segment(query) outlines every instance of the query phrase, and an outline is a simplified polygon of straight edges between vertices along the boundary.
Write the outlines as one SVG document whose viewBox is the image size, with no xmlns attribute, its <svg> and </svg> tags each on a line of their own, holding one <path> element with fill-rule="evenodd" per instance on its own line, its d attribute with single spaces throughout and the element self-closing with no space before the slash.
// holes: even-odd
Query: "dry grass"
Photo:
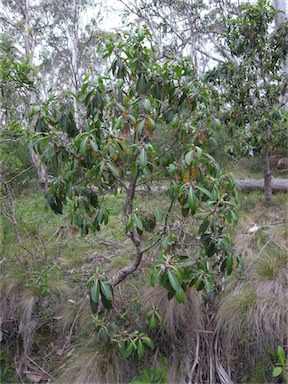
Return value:
<svg viewBox="0 0 288 384">
<path fill-rule="evenodd" d="M 158 328 L 157 335 L 152 338 L 156 339 L 160 352 L 167 358 L 167 368 L 169 383 L 184 383 L 190 370 L 196 355 L 196 350 L 197 338 L 204 327 L 204 316 L 202 295 L 193 288 L 186 292 L 185 303 L 179 304 L 175 298 L 168 300 L 167 292 L 163 287 L 148 288 L 143 297 L 143 317 L 151 308 L 152 302 L 163 318 L 163 322 Z M 142 321 L 144 323 L 144 317 Z"/>
<path fill-rule="evenodd" d="M 248 373 L 248 367 L 253 368 L 253 361 L 270 361 L 271 365 L 267 364 L 266 369 L 273 369 L 269 352 L 275 351 L 278 345 L 285 345 L 284 341 L 287 334 L 287 276 L 287 253 L 278 248 L 280 247 L 272 243 L 267 243 L 266 247 L 261 249 L 253 258 L 249 258 L 245 269 L 241 276 L 233 283 L 228 291 L 221 301 L 216 317 L 217 330 L 221 333 L 228 358 L 237 357 L 237 367 L 239 375 L 239 362 L 242 361 Z"/>
<path fill-rule="evenodd" d="M 131 370 L 128 362 L 116 348 L 109 345 L 98 344 L 93 337 L 87 344 L 74 346 L 70 356 L 62 370 L 63 372 L 54 384 L 61 384 L 65 383 L 74 384 L 99 384 L 122 383 L 129 382 L 135 373 Z"/>
<path fill-rule="evenodd" d="M 163 320 L 160 331 L 172 339 L 177 340 L 179 334 L 186 334 L 190 333 L 194 334 L 203 327 L 203 320 L 202 297 L 200 293 L 194 289 L 187 291 L 184 304 L 179 304 L 174 296 L 171 300 L 168 300 L 167 290 L 160 287 L 150 288 L 145 292 L 143 299 L 143 312 L 144 314 L 151 309 L 151 304 L 153 303 L 163 318 Z"/>
<path fill-rule="evenodd" d="M 23 350 L 19 350 L 20 354 L 25 357 L 31 350 L 35 333 L 46 321 L 50 321 L 50 315 L 71 292 L 69 287 L 57 269 L 47 269 L 42 265 L 43 269 L 39 271 L 39 266 L 34 266 L 31 264 L 10 265 L 1 270 L 2 278 L 0 287 L 1 303 L 1 319 L 4 331 L 4 335 L 8 334 L 8 341 L 14 334 L 17 339 L 20 335 L 23 343 Z"/>
</svg>

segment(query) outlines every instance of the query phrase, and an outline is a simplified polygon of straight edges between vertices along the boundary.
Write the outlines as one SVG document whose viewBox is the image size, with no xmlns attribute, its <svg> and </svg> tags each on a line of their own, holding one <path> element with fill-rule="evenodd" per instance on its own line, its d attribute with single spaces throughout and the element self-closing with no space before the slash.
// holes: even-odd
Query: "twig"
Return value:
<svg viewBox="0 0 288 384">
<path fill-rule="evenodd" d="M 196 382 L 194 380 L 194 382 L 192 381 L 194 374 L 194 372 L 196 368 L 199 363 L 199 355 L 200 343 L 200 339 L 199 334 L 197 334 L 197 338 L 196 351 L 193 365 L 189 373 L 189 379 L 188 384 L 192 384 Z"/>
<path fill-rule="evenodd" d="M 27 355 L 26 354 L 26 358 L 33 364 L 38 368 L 45 374 L 49 376 L 51 378 L 53 378 L 53 376 L 46 371 L 39 365 Z"/>
<path fill-rule="evenodd" d="M 82 310 L 82 306 L 77 312 L 74 320 L 72 324 L 70 329 L 69 334 L 63 347 L 63 350 L 67 348 L 68 346 L 69 344 L 70 346 L 73 330 L 78 319 L 80 315 L 80 311 Z"/>
<path fill-rule="evenodd" d="M 27 172 L 34 167 L 33 166 L 32 164 L 31 166 L 30 166 L 22 171 L 18 174 L 13 177 L 9 180 L 4 183 L 8 184 L 11 183 L 11 182 L 19 177 L 23 174 Z"/>
</svg>

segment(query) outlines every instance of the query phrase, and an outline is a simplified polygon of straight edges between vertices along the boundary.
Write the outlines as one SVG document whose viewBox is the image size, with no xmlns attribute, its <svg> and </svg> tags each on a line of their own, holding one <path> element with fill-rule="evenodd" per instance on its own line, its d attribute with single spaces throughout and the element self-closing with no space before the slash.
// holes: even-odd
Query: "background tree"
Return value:
<svg viewBox="0 0 288 384">
<path fill-rule="evenodd" d="M 282 69 L 286 62 L 288 49 L 287 40 L 288 27 L 287 18 L 274 32 L 271 28 L 276 12 L 266 1 L 261 1 L 254 5 L 246 5 L 242 7 L 239 17 L 231 17 L 227 19 L 228 30 L 226 36 L 226 43 L 232 55 L 237 57 L 237 62 L 229 62 L 219 65 L 208 74 L 208 80 L 214 83 L 220 90 L 222 95 L 225 120 L 233 142 L 231 150 L 236 149 L 237 153 L 247 153 L 251 149 L 261 152 L 263 161 L 263 171 L 265 191 L 265 201 L 270 204 L 272 199 L 271 178 L 269 157 L 270 151 L 285 142 L 287 127 L 287 111 L 284 107 L 287 102 L 287 78 L 283 73 Z"/>
<path fill-rule="evenodd" d="M 31 169 L 29 162 L 25 156 L 25 136 L 23 128 L 25 120 L 25 116 L 27 105 L 27 96 L 33 87 L 33 84 L 30 79 L 31 73 L 31 68 L 25 59 L 13 44 L 12 39 L 2 34 L 0 44 L 0 112 L 0 151 L 1 155 L 0 166 L 0 190 L 2 202 L 1 205 L 1 214 L 11 222 L 16 232 L 18 241 L 21 242 L 16 220 L 14 204 L 14 186 L 19 181 L 19 177 Z"/>
<path fill-rule="evenodd" d="M 225 19 L 228 15 L 239 13 L 238 5 L 232 1 L 220 1 L 216 0 L 208 3 L 209 5 L 200 0 L 188 0 L 174 2 L 168 1 L 144 1 L 140 0 L 135 2 L 120 0 L 125 7 L 128 15 L 134 14 L 140 21 L 147 23 L 151 29 L 155 40 L 159 48 L 159 55 L 169 57 L 174 54 L 191 59 L 194 66 L 200 74 L 206 71 L 209 67 L 213 66 L 219 62 L 234 59 L 229 52 L 218 38 L 226 31 L 227 27 L 221 20 Z"/>
</svg>

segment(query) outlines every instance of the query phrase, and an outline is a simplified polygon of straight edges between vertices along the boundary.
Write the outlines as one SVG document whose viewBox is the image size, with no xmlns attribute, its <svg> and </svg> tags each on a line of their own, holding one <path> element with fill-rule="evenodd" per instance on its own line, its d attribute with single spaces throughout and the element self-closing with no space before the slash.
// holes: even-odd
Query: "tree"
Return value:
<svg viewBox="0 0 288 384">
<path fill-rule="evenodd" d="M 32 69 L 25 58 L 21 57 L 21 54 L 13 44 L 12 40 L 8 36 L 2 35 L 0 43 L 0 105 L 1 109 L 0 116 L 0 185 L 1 207 L 1 214 L 12 224 L 17 236 L 17 241 L 22 242 L 18 230 L 14 205 L 14 196 L 13 187 L 19 176 L 26 172 L 32 167 L 25 168 L 19 156 L 19 149 L 25 142 L 25 137 L 23 129 L 23 122 L 25 118 L 26 103 L 27 97 L 33 87 L 33 84 L 30 79 Z"/>
<path fill-rule="evenodd" d="M 32 20 L 32 15 L 39 13 L 39 4 L 31 6 L 30 1 L 28 0 L 14 0 L 10 2 L 1 2 L 0 17 L 10 36 L 13 36 L 14 40 L 17 40 L 20 45 L 20 49 L 24 50 L 28 64 L 31 68 L 35 67 L 35 50 L 37 45 L 37 41 L 39 37 L 39 32 L 43 27 L 41 19 L 36 17 Z M 31 160 L 37 173 L 39 187 L 42 189 L 47 185 L 48 179 L 47 171 L 32 148 L 29 149 Z M 31 112 L 31 105 L 36 103 L 37 97 L 35 90 L 31 88 L 29 93 L 27 93 L 27 97 L 26 104 L 27 108 L 26 113 L 26 122 L 27 130 L 29 130 L 28 117 L 30 110 Z M 35 74 L 31 70 L 30 75 L 30 81 L 35 81 Z"/>
<path fill-rule="evenodd" d="M 122 215 L 123 229 L 135 246 L 135 258 L 130 266 L 121 270 L 108 281 L 112 287 L 119 283 L 138 268 L 144 254 L 157 244 L 163 243 L 156 274 L 172 295 L 177 293 L 179 301 L 183 301 L 182 295 L 188 284 L 213 289 L 218 269 L 231 271 L 233 261 L 230 236 L 225 232 L 228 224 L 237 221 L 232 202 L 236 197 L 233 180 L 222 173 L 212 157 L 205 150 L 205 140 L 208 135 L 208 128 L 190 126 L 191 113 L 197 106 L 196 99 L 205 104 L 208 93 L 196 80 L 193 68 L 187 60 L 171 60 L 160 64 L 157 60 L 149 32 L 145 28 L 105 40 L 104 57 L 109 56 L 114 59 L 107 75 L 94 79 L 86 78 L 78 99 L 86 108 L 86 116 L 81 116 L 81 130 L 74 121 L 73 95 L 51 97 L 38 114 L 34 144 L 44 161 L 58 170 L 46 194 L 47 204 L 60 215 L 68 199 L 74 203 L 73 223 L 80 227 L 83 235 L 91 231 L 100 230 L 100 226 L 109 222 L 109 211 L 102 206 L 103 198 L 107 193 L 119 193 L 119 189 L 125 193 Z M 171 269 L 177 259 L 178 240 L 168 234 L 168 226 L 176 210 L 181 208 L 183 220 L 190 215 L 200 223 L 200 243 L 193 261 L 187 256 L 194 267 L 186 271 L 185 282 L 183 273 L 177 268 Z M 134 200 L 139 187 L 153 183 L 164 175 L 168 177 L 169 185 L 167 195 L 169 203 L 166 213 L 155 210 L 149 217 L 135 209 Z M 168 130 L 174 131 L 175 141 L 170 148 L 157 148 L 153 143 L 155 132 L 164 120 Z M 162 228 L 157 230 L 153 242 L 144 245 L 143 232 L 154 232 L 157 222 L 162 222 Z M 178 158 L 172 157 L 171 150 L 176 144 L 181 148 Z"/>
<path fill-rule="evenodd" d="M 111 65 L 107 74 L 86 78 L 76 100 L 86 112 L 75 122 L 74 95 L 52 95 L 37 114 L 36 134 L 34 138 L 34 147 L 48 166 L 54 169 L 55 177 L 46 193 L 46 201 L 55 213 L 61 214 L 67 202 L 71 201 L 73 208 L 73 223 L 81 228 L 82 235 L 101 230 L 101 225 L 109 223 L 109 211 L 105 206 L 105 195 L 123 193 L 122 219 L 119 226 L 134 246 L 134 257 L 130 265 L 121 269 L 108 279 L 99 269 L 91 272 L 91 276 L 87 283 L 90 288 L 91 305 L 93 312 L 97 312 L 100 302 L 108 310 L 113 304 L 113 288 L 137 270 L 144 256 L 152 250 L 158 254 L 155 263 L 151 266 L 149 274 L 152 286 L 159 284 L 167 289 L 169 300 L 175 296 L 180 304 L 185 300 L 185 293 L 192 287 L 209 292 L 221 289 L 223 275 L 231 273 L 234 261 L 231 239 L 228 228 L 238 220 L 234 205 L 237 198 L 233 178 L 223 172 L 205 149 L 205 143 L 209 135 L 209 124 L 193 126 L 191 116 L 196 113 L 197 105 L 209 103 L 209 92 L 197 81 L 194 69 L 188 60 L 172 60 L 159 62 L 150 33 L 144 28 L 107 38 L 99 45 L 103 56 L 111 58 Z M 146 187 L 152 191 L 157 180 L 168 187 L 163 197 L 166 202 L 162 208 L 148 212 L 135 206 L 136 196 Z M 166 130 L 174 133 L 175 141 L 168 147 L 155 146 L 154 137 L 161 124 L 165 124 Z M 125 356 L 129 356 L 134 349 L 132 341 L 127 347 L 126 341 L 113 336 L 113 340 L 125 344 Z M 186 233 L 185 228 L 193 223 L 198 231 Z M 141 342 L 137 348 L 139 356 L 143 355 Z M 211 120 L 211 127 L 216 123 Z M 132 332 L 132 340 L 136 335 Z"/>
<path fill-rule="evenodd" d="M 64 83 L 70 91 L 75 93 L 81 88 L 82 80 L 82 76 L 90 70 L 92 72 L 98 67 L 97 52 L 97 48 L 95 42 L 98 33 L 97 26 L 102 17 L 103 6 L 102 2 L 97 2 L 97 7 L 94 1 L 89 0 L 66 2 L 59 2 L 52 0 L 43 0 L 43 7 L 45 8 L 49 24 L 46 29 L 46 33 L 43 39 L 45 43 L 41 50 L 40 58 L 42 63 L 40 71 L 46 91 L 50 88 L 62 88 Z M 95 10 L 97 10 L 97 14 L 95 16 Z"/>
<path fill-rule="evenodd" d="M 237 58 L 237 62 L 231 61 L 219 65 L 208 74 L 207 79 L 221 90 L 223 101 L 223 117 L 226 121 L 227 128 L 234 143 L 229 150 L 248 155 L 250 148 L 260 152 L 262 156 L 265 193 L 265 201 L 270 204 L 272 200 L 271 177 L 269 155 L 272 150 L 285 142 L 287 127 L 287 111 L 285 107 L 287 100 L 287 89 L 288 85 L 287 78 L 283 73 L 282 67 L 286 64 L 288 48 L 287 42 L 288 26 L 287 19 L 274 31 L 271 27 L 277 11 L 266 1 L 260 1 L 255 5 L 246 5 L 241 7 L 241 14 L 237 17 L 231 17 L 227 18 L 228 29 L 225 39 L 227 47 L 232 55 Z"/>
<path fill-rule="evenodd" d="M 30 74 L 31 80 L 38 82 L 37 93 L 36 88 L 27 95 L 26 121 L 27 131 L 31 125 L 29 119 L 29 114 L 33 106 L 36 106 L 40 99 L 51 86 L 62 86 L 66 83 L 72 92 L 76 93 L 81 86 L 81 78 L 83 67 L 87 70 L 91 63 L 87 58 L 87 50 L 95 40 L 95 34 L 93 30 L 97 23 L 91 16 L 88 23 L 83 21 L 88 7 L 94 5 L 93 1 L 56 2 L 52 0 L 47 0 L 35 3 L 28 0 L 14 0 L 9 2 L 5 1 L 1 3 L 0 12 L 0 18 L 7 33 L 18 41 L 19 49 L 25 53 L 30 67 L 34 69 Z M 45 189 L 48 181 L 48 175 L 47 171 L 33 150 L 30 148 L 31 159 L 37 173 L 40 188 Z M 101 7 L 98 12 L 99 19 Z"/>
<path fill-rule="evenodd" d="M 220 62 L 233 59 L 218 37 L 225 33 L 227 26 L 221 21 L 229 15 L 238 13 L 238 5 L 232 1 L 228 0 L 222 1 L 217 0 L 211 1 L 207 4 L 201 0 L 181 0 L 174 2 L 167 0 L 153 0 L 147 1 L 141 0 L 135 1 L 121 0 L 127 9 L 127 13 L 136 15 L 139 20 L 146 23 L 150 27 L 159 49 L 159 55 L 168 57 L 174 54 L 184 57 L 189 57 L 197 70 L 201 73 L 205 72 L 208 68 Z"/>
</svg>

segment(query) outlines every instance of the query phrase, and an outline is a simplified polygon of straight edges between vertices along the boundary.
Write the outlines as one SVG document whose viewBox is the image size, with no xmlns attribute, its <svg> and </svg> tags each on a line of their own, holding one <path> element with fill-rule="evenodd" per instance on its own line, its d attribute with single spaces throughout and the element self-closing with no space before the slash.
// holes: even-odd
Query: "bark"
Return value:
<svg viewBox="0 0 288 384">
<path fill-rule="evenodd" d="M 279 11 L 275 16 L 274 18 L 275 26 L 275 30 L 277 30 L 281 24 L 282 23 L 283 23 L 288 16 L 287 4 L 287 0 L 273 0 L 273 7 Z M 286 59 L 282 67 L 282 71 L 284 76 L 288 77 L 288 55 L 286 55 Z M 284 102 L 285 107 L 288 112 L 288 109 L 287 92 L 285 96 L 280 97 L 280 102 L 282 103 Z"/>
<path fill-rule="evenodd" d="M 270 166 L 269 152 L 268 145 L 266 144 L 263 149 L 262 155 L 263 167 L 264 186 L 265 200 L 268 205 L 271 204 L 272 200 L 272 184 L 271 182 L 272 178 Z"/>
<path fill-rule="evenodd" d="M 255 179 L 245 179 L 241 180 L 236 180 L 236 186 L 238 190 L 245 192 L 249 192 L 257 190 L 264 190 L 264 181 L 263 179 L 259 180 Z M 272 179 L 271 182 L 271 188 L 273 193 L 279 192 L 286 193 L 288 192 L 288 179 Z"/>
<path fill-rule="evenodd" d="M 278 28 L 281 23 L 285 21 L 285 17 L 287 17 L 287 11 L 286 0 L 273 0 L 273 7 L 278 10 L 281 11 L 275 15 L 275 19 L 274 17 L 275 23 L 276 30 Z"/>
<path fill-rule="evenodd" d="M 142 244 L 140 236 L 139 237 L 135 228 L 131 228 L 131 231 L 127 235 L 132 241 L 135 247 L 136 252 L 135 253 L 135 257 L 133 261 L 130 265 L 119 270 L 108 282 L 111 286 L 115 286 L 124 280 L 129 275 L 133 273 L 139 266 L 141 262 L 143 255 L 146 250 L 142 249 Z M 125 229 L 125 223 L 127 216 L 133 214 L 133 203 L 135 194 L 138 171 L 135 176 L 131 180 L 128 188 L 126 191 L 127 195 L 122 214 L 122 221 Z"/>
<path fill-rule="evenodd" d="M 28 60 L 30 66 L 33 67 L 34 43 L 31 33 L 30 6 L 30 0 L 25 0 L 25 8 L 23 9 L 25 24 L 24 40 L 25 48 L 25 53 Z M 46 168 L 44 164 L 43 165 L 39 156 L 33 149 L 34 148 L 29 148 L 31 160 L 37 174 L 38 185 L 41 191 L 44 191 L 48 186 L 48 173 Z M 36 100 L 36 95 L 33 90 L 30 95 L 30 108 L 35 104 Z"/>
</svg>

